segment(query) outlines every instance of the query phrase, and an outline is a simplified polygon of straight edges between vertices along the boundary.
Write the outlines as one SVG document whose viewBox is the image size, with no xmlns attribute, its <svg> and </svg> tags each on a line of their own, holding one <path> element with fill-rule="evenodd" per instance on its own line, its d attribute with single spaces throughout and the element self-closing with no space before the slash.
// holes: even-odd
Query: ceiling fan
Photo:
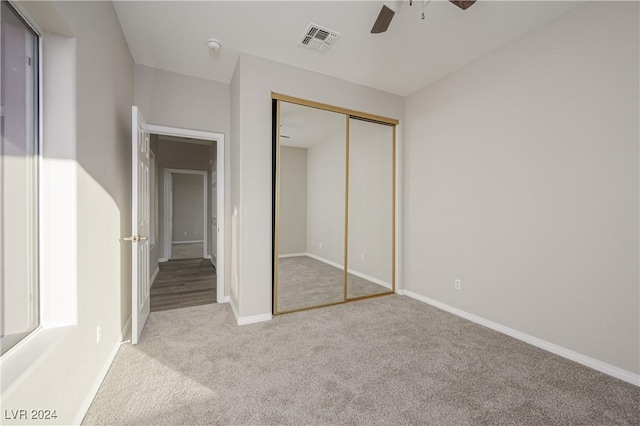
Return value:
<svg viewBox="0 0 640 426">
<path fill-rule="evenodd" d="M 402 1 L 395 1 L 393 2 L 385 2 L 382 7 L 380 12 L 371 30 L 371 33 L 382 33 L 387 30 L 393 17 L 397 11 Z M 469 0 L 463 1 L 449 0 L 449 1 L 463 10 L 465 10 L 475 3 L 477 0 Z M 421 18 L 424 19 L 424 11 Z M 412 0 L 408 3 L 412 5 Z M 424 7 L 424 0 L 423 1 L 423 9 Z"/>
</svg>

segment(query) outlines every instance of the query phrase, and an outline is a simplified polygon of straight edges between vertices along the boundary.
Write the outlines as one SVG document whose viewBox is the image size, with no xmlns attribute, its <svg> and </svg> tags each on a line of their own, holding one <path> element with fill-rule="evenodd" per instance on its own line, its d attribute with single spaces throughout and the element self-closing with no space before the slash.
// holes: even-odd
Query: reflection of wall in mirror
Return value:
<svg viewBox="0 0 640 426">
<path fill-rule="evenodd" d="M 392 245 L 393 173 L 393 127 L 351 119 L 350 125 L 349 206 L 348 270 L 391 284 L 392 280 Z"/>
<path fill-rule="evenodd" d="M 280 222 L 279 231 L 279 255 L 302 254 L 306 252 L 307 244 L 307 148 L 280 146 L 280 203 L 279 218 Z"/>
<path fill-rule="evenodd" d="M 308 156 L 307 243 L 307 252 L 323 259 L 342 265 L 344 261 L 345 181 L 345 137 L 344 130 L 325 140 L 315 144 L 308 149 Z"/>
</svg>

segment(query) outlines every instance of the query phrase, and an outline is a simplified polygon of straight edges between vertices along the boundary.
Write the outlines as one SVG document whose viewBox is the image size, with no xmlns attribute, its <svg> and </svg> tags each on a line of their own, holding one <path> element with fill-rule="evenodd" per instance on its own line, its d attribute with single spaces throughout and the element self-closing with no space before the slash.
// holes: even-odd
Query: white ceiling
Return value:
<svg viewBox="0 0 640 426">
<path fill-rule="evenodd" d="M 338 133 L 345 134 L 346 130 L 346 120 L 344 114 L 319 109 L 285 102 L 280 102 L 280 135 L 290 136 L 287 138 L 280 138 L 280 144 L 284 146 L 303 148 L 310 148 L 315 144 L 325 140 Z"/>
<path fill-rule="evenodd" d="M 564 1 L 496 1 L 480 0 L 465 12 L 447 1 L 432 1 L 426 4 L 426 20 L 420 20 L 422 0 L 414 0 L 412 6 L 405 0 L 386 33 L 369 34 L 383 2 L 357 1 L 199 1 L 195 2 L 173 1 L 114 1 L 115 8 L 135 62 L 147 66 L 226 83 L 230 81 L 239 52 L 243 52 L 401 95 L 406 96 L 575 7 L 579 3 Z M 322 53 L 296 45 L 310 21 L 338 32 L 342 35 L 328 52 Z M 219 38 L 224 45 L 219 52 L 211 52 L 205 42 L 210 38 Z"/>
</svg>

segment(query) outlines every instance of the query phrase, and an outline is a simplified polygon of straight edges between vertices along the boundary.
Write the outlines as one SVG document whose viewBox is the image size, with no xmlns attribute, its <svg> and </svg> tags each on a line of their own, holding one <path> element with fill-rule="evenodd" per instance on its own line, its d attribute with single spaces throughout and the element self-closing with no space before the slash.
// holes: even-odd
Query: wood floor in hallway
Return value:
<svg viewBox="0 0 640 426">
<path fill-rule="evenodd" d="M 160 270 L 151 288 L 151 311 L 160 311 L 214 303 L 216 302 L 216 270 L 208 259 L 187 259 L 185 260 L 173 260 L 159 264 Z"/>
</svg>

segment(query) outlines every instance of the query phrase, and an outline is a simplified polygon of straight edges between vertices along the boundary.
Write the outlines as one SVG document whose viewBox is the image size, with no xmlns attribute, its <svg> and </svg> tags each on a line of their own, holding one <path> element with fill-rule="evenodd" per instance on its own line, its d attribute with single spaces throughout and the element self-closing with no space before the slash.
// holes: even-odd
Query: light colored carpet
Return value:
<svg viewBox="0 0 640 426">
<path fill-rule="evenodd" d="M 172 244 L 172 255 L 171 260 L 190 259 L 203 259 L 203 243 L 187 243 L 185 244 Z"/>
<path fill-rule="evenodd" d="M 640 388 L 633 386 L 409 298 L 393 295 L 308 311 L 278 316 L 268 322 L 237 327 L 228 304 L 214 304 L 176 310 L 151 313 L 139 346 L 123 345 L 84 420 L 85 425 L 166 425 L 189 424 L 226 425 L 326 425 L 330 424 L 389 425 L 421 424 L 436 425 L 505 424 L 547 425 L 637 425 L 640 421 Z"/>
<path fill-rule="evenodd" d="M 307 256 L 279 258 L 278 279 L 278 312 L 339 302 L 344 301 L 344 270 Z M 390 292 L 387 288 L 353 275 L 348 274 L 347 298 L 353 298 Z"/>
</svg>

